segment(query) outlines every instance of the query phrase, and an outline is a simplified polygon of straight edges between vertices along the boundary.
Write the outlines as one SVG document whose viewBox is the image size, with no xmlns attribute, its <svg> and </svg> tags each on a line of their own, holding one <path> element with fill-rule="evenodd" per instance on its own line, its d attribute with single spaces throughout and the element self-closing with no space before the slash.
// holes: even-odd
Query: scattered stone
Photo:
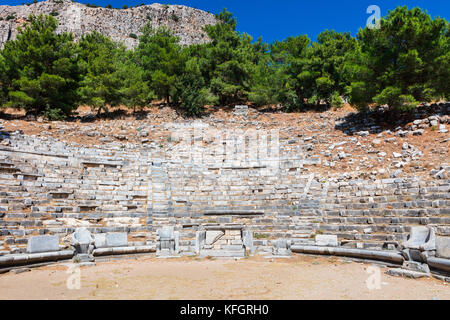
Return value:
<svg viewBox="0 0 450 320">
<path fill-rule="evenodd" d="M 110 136 L 106 136 L 106 137 L 99 138 L 100 141 L 102 142 L 109 143 L 114 141 Z"/>
<path fill-rule="evenodd" d="M 380 144 L 381 146 L 381 140 L 379 139 L 375 139 L 372 141 L 372 145 L 375 147 L 379 146 Z"/>
<path fill-rule="evenodd" d="M 247 116 L 248 114 L 248 106 L 246 105 L 236 105 L 234 108 L 233 114 L 238 115 Z"/>
<path fill-rule="evenodd" d="M 10 272 L 12 272 L 14 274 L 19 274 L 25 272 L 31 271 L 31 269 L 29 268 L 14 268 L 16 269 L 11 269 Z"/>
<path fill-rule="evenodd" d="M 397 170 L 396 170 L 390 175 L 394 178 L 395 178 L 401 175 L 403 171 L 404 170 L 399 169 Z"/>
<path fill-rule="evenodd" d="M 445 169 L 443 169 L 434 174 L 434 178 L 443 179 L 445 179 L 447 175 L 447 173 Z"/>
<path fill-rule="evenodd" d="M 403 277 L 415 279 L 426 277 L 430 277 L 430 275 L 426 273 L 408 270 L 403 269 L 399 268 L 393 268 L 386 271 L 386 274 L 399 277 Z"/>
<path fill-rule="evenodd" d="M 359 131 L 361 132 L 357 132 L 357 135 L 361 137 L 365 137 L 369 136 L 369 131 Z"/>
<path fill-rule="evenodd" d="M 442 133 L 447 133 L 448 131 L 446 128 L 445 124 L 441 124 L 440 126 L 439 124 L 439 131 L 437 132 Z"/>
<path fill-rule="evenodd" d="M 419 272 L 423 273 L 430 274 L 430 270 L 429 266 L 425 263 L 422 263 L 414 261 L 404 261 L 402 267 L 404 269 Z"/>
<path fill-rule="evenodd" d="M 404 131 L 402 130 L 398 131 L 397 131 L 395 135 L 397 136 L 404 137 L 408 136 L 410 133 L 409 131 L 405 130 Z"/>
<path fill-rule="evenodd" d="M 139 130 L 137 136 L 140 137 L 147 137 L 148 135 L 148 131 L 146 130 L 141 130 L 140 132 Z"/>
</svg>

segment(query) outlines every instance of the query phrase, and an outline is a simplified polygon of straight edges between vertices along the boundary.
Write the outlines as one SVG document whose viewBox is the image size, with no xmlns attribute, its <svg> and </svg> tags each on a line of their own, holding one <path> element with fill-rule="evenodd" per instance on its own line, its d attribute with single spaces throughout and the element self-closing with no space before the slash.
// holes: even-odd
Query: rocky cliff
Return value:
<svg viewBox="0 0 450 320">
<path fill-rule="evenodd" d="M 167 5 L 155 4 L 126 9 L 109 9 L 99 7 L 95 8 L 67 0 L 48 0 L 46 1 L 18 6 L 0 6 L 0 48 L 7 41 L 15 38 L 18 32 L 17 28 L 24 23 L 30 14 L 51 14 L 59 20 L 59 26 L 57 32 L 72 32 L 76 39 L 89 32 L 96 30 L 110 37 L 114 40 L 123 42 L 127 47 L 135 47 L 139 41 L 133 35 L 139 36 L 141 28 L 149 21 L 154 28 L 165 26 L 171 29 L 180 39 L 181 45 L 186 45 L 206 42 L 208 38 L 202 28 L 207 25 L 216 23 L 214 15 L 201 10 L 179 5 Z"/>
</svg>

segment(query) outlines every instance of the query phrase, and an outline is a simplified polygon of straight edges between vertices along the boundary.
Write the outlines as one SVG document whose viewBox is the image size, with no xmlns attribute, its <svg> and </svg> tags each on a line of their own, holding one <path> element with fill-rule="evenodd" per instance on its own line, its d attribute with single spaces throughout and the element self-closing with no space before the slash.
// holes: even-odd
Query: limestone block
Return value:
<svg viewBox="0 0 450 320">
<path fill-rule="evenodd" d="M 248 249 L 250 252 L 254 252 L 255 249 L 253 243 L 253 232 L 250 230 L 243 230 L 243 243 L 247 251 Z"/>
<path fill-rule="evenodd" d="M 94 234 L 95 247 L 98 248 L 105 248 L 107 247 L 106 240 L 106 233 L 101 233 L 97 234 Z"/>
<path fill-rule="evenodd" d="M 411 228 L 411 232 L 409 237 L 407 241 L 402 244 L 404 248 L 421 250 L 422 251 L 436 250 L 436 238 L 434 228 L 425 226 L 416 226 Z"/>
<path fill-rule="evenodd" d="M 239 230 L 226 230 L 226 234 L 232 236 L 239 236 L 241 235 L 241 231 Z"/>
<path fill-rule="evenodd" d="M 398 268 L 387 269 L 386 274 L 388 274 L 394 276 L 410 278 L 415 279 L 425 277 L 429 277 L 429 274 L 426 273 L 409 270 Z"/>
<path fill-rule="evenodd" d="M 273 255 L 279 255 L 288 256 L 292 253 L 291 252 L 290 248 L 291 240 L 283 239 L 278 239 L 272 244 L 274 245 L 273 250 Z"/>
<path fill-rule="evenodd" d="M 438 236 L 437 238 L 436 236 L 436 256 L 440 258 L 445 258 L 450 259 L 450 237 L 442 237 Z"/>
<path fill-rule="evenodd" d="M 33 236 L 29 238 L 27 245 L 27 252 L 30 253 L 35 253 L 46 252 L 59 251 L 59 237 L 56 235 L 41 235 L 39 236 Z"/>
<path fill-rule="evenodd" d="M 427 264 L 414 261 L 404 261 L 402 267 L 405 269 L 413 271 L 427 273 L 429 274 L 430 272 L 429 266 Z"/>
<path fill-rule="evenodd" d="M 210 230 L 212 231 L 206 231 L 206 235 L 205 242 L 206 245 L 211 245 L 213 244 L 220 238 L 224 235 L 224 232 L 220 231 Z M 227 244 L 225 243 L 227 242 L 223 243 L 221 244 Z"/>
<path fill-rule="evenodd" d="M 125 232 L 106 232 L 108 233 L 99 234 L 95 234 L 94 236 L 95 242 L 95 247 L 97 248 L 114 247 L 124 247 L 128 245 L 127 237 L 127 233 Z"/>
<path fill-rule="evenodd" d="M 316 235 L 315 238 L 315 242 L 317 246 L 338 246 L 338 240 L 337 235 Z"/>
<path fill-rule="evenodd" d="M 202 250 L 200 254 L 201 257 L 211 256 L 212 257 L 244 257 L 245 255 L 245 250 L 243 249 L 241 250 Z"/>
<path fill-rule="evenodd" d="M 168 226 L 170 227 L 164 227 L 160 229 L 157 230 L 157 233 L 161 240 L 162 239 L 172 239 L 173 237 L 174 231 L 174 227 L 172 226 Z"/>
<path fill-rule="evenodd" d="M 206 236 L 206 231 L 197 231 L 196 234 L 195 247 L 195 251 L 198 255 L 199 254 L 205 242 Z"/>
</svg>

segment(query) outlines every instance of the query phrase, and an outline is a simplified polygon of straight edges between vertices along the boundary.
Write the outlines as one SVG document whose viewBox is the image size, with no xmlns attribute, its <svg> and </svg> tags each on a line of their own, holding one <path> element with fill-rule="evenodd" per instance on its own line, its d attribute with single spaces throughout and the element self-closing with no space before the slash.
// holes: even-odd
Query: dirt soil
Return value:
<svg viewBox="0 0 450 320">
<path fill-rule="evenodd" d="M 291 148 L 304 144 L 303 138 L 312 138 L 317 140 L 311 151 L 304 152 L 307 156 L 320 157 L 322 161 L 328 161 L 342 150 L 350 156 L 341 161 L 334 161 L 334 166 L 330 167 L 323 164 L 314 167 L 314 172 L 328 176 L 344 174 L 367 175 L 379 174 L 381 178 L 390 178 L 388 173 L 399 169 L 393 166 L 393 152 L 401 153 L 405 142 L 421 151 L 423 156 L 404 165 L 402 174 L 422 176 L 428 179 L 430 169 L 440 169 L 440 165 L 447 164 L 450 153 L 448 146 L 450 133 L 439 133 L 435 128 L 427 127 L 421 136 L 396 137 L 396 142 L 386 142 L 386 138 L 394 138 L 394 133 L 371 134 L 366 137 L 350 136 L 334 127 L 340 120 L 356 110 L 347 104 L 344 108 L 336 110 L 284 113 L 280 111 L 264 112 L 251 108 L 247 117 L 233 114 L 230 107 L 207 108 L 206 115 L 200 120 L 218 129 L 240 128 L 245 129 L 260 129 L 264 130 L 279 129 L 280 139 Z M 113 142 L 125 148 L 127 143 L 137 144 L 154 143 L 161 148 L 171 149 L 176 143 L 171 141 L 171 132 L 165 125 L 172 123 L 178 123 L 194 120 L 182 116 L 174 109 L 154 105 L 134 114 L 131 110 L 121 107 L 112 108 L 109 118 L 97 118 L 89 107 L 79 107 L 76 112 L 79 117 L 71 121 L 47 121 L 41 118 L 34 120 L 26 119 L 24 112 L 10 109 L 3 110 L 3 119 L 0 113 L 0 122 L 7 132 L 21 131 L 26 135 L 44 138 L 51 137 L 63 142 L 89 147 L 106 145 L 100 140 L 108 137 Z M 331 151 L 331 156 L 324 155 L 334 143 L 348 142 L 348 143 Z M 381 161 L 376 155 L 377 150 L 385 152 L 386 156 Z M 143 137 L 139 136 L 139 132 L 145 129 L 149 133 Z M 372 143 L 375 138 L 381 143 L 374 147 Z M 387 173 L 376 173 L 381 168 Z M 350 143 L 350 138 L 358 140 Z M 294 138 L 292 142 L 286 142 Z"/>
<path fill-rule="evenodd" d="M 381 289 L 368 288 L 366 282 L 372 274 L 370 263 L 354 262 L 335 257 L 297 255 L 289 259 L 269 259 L 261 257 L 247 258 L 236 261 L 192 258 L 158 259 L 152 256 L 143 256 L 111 261 L 96 262 L 96 266 L 85 266 L 80 269 L 81 276 L 80 289 L 68 289 L 67 284 L 70 274 L 67 267 L 60 264 L 31 269 L 31 271 L 15 274 L 11 272 L 0 275 L 0 299 L 185 299 L 202 300 L 219 299 L 223 300 L 272 299 L 402 299 L 450 300 L 450 284 L 433 278 L 411 279 L 393 277 L 385 274 L 387 268 L 381 267 Z"/>
</svg>

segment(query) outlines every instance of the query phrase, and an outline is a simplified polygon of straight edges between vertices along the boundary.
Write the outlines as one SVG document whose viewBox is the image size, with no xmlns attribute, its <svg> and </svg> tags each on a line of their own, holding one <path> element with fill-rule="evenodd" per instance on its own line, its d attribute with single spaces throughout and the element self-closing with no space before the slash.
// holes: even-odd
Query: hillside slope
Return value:
<svg viewBox="0 0 450 320">
<path fill-rule="evenodd" d="M 92 8 L 82 4 L 66 0 L 50 0 L 27 5 L 15 6 L 0 6 L 0 48 L 7 41 L 16 37 L 18 27 L 25 22 L 29 14 L 52 14 L 59 20 L 59 26 L 57 32 L 72 32 L 76 39 L 89 32 L 96 30 L 110 37 L 114 40 L 123 42 L 128 47 L 135 47 L 139 41 L 129 36 L 131 34 L 140 35 L 139 31 L 146 23 L 150 22 L 154 28 L 165 26 L 174 31 L 175 35 L 179 36 L 181 45 L 186 45 L 206 42 L 208 38 L 202 28 L 206 25 L 217 23 L 214 15 L 201 10 L 179 5 L 167 5 L 155 4 L 126 9 L 120 9 Z"/>
</svg>

